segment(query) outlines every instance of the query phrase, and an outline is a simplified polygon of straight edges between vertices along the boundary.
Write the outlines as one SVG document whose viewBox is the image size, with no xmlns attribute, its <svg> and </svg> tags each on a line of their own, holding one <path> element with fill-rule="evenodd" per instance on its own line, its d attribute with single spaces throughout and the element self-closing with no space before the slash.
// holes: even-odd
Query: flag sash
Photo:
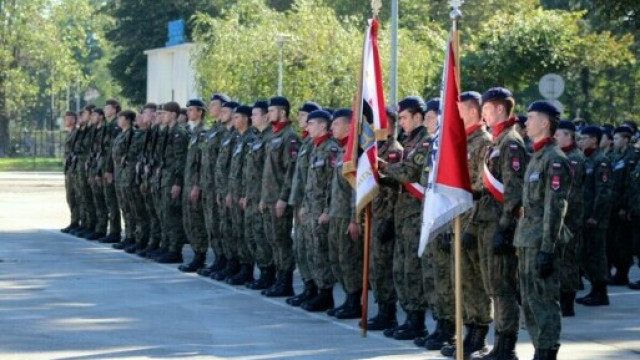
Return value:
<svg viewBox="0 0 640 360">
<path fill-rule="evenodd" d="M 494 198 L 500 203 L 504 203 L 504 187 L 502 183 L 491 173 L 486 163 L 485 162 L 483 170 L 483 182 L 485 187 Z"/>
</svg>

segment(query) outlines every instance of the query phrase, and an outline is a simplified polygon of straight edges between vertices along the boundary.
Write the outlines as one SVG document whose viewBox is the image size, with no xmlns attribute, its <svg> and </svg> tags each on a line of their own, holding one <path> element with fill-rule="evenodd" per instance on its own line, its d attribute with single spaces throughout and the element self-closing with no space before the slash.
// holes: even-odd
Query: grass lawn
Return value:
<svg viewBox="0 0 640 360">
<path fill-rule="evenodd" d="M 0 171 L 62 171 L 63 167 L 62 160 L 57 158 L 41 158 L 26 157 L 24 158 L 0 158 Z"/>
</svg>

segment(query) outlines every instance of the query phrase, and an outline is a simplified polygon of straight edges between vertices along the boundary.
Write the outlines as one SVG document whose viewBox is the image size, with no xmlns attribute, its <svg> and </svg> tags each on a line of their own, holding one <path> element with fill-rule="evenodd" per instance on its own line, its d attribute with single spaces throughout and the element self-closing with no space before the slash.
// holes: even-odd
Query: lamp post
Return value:
<svg viewBox="0 0 640 360">
<path fill-rule="evenodd" d="M 278 82 L 277 95 L 282 97 L 283 89 L 283 49 L 285 42 L 291 39 L 291 35 L 280 33 L 276 33 L 276 41 L 279 48 L 279 52 L 278 75 Z"/>
</svg>

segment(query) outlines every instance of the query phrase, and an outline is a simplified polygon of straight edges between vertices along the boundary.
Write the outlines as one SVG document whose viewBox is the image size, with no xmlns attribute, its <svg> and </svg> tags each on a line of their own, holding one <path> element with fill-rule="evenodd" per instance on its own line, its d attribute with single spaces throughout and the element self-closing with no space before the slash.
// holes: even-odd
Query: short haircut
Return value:
<svg viewBox="0 0 640 360">
<path fill-rule="evenodd" d="M 105 106 L 108 105 L 112 106 L 116 109 L 116 113 L 120 113 L 121 111 L 121 106 L 119 102 L 117 100 L 113 99 L 109 99 L 105 102 Z"/>
</svg>

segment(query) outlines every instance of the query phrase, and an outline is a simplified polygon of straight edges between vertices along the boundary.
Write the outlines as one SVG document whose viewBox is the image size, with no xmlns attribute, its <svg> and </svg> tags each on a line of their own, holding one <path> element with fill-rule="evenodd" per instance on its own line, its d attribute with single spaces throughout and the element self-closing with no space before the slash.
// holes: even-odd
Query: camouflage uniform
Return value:
<svg viewBox="0 0 640 360">
<path fill-rule="evenodd" d="M 243 265 L 248 265 L 253 269 L 254 261 L 251 250 L 251 245 L 245 237 L 245 210 L 239 205 L 239 201 L 245 194 L 246 185 L 243 173 L 243 168 L 247 154 L 250 150 L 250 145 L 255 139 L 255 129 L 250 127 L 244 133 L 240 134 L 239 132 L 234 144 L 229 167 L 228 176 L 228 192 L 231 196 L 232 202 L 230 211 L 232 223 L 231 231 L 232 247 L 234 248 L 239 262 Z"/>
<path fill-rule="evenodd" d="M 96 213 L 96 225 L 93 230 L 97 233 L 106 235 L 109 212 L 106 202 L 104 190 L 104 185 L 106 182 L 103 178 L 102 167 L 105 160 L 106 154 L 102 153 L 102 143 L 106 130 L 104 122 L 102 124 L 91 126 L 91 154 L 88 161 L 87 170 L 87 174 Z M 95 177 L 100 177 L 101 181 L 95 181 Z"/>
<path fill-rule="evenodd" d="M 525 172 L 521 211 L 525 213 L 518 224 L 514 244 L 517 248 L 522 306 L 525 321 L 535 349 L 558 349 L 561 329 L 561 315 L 559 303 L 560 278 L 559 271 L 559 256 L 562 250 L 564 220 L 567 209 L 567 200 L 571 186 L 571 168 L 568 160 L 557 145 L 548 139 L 550 143 L 534 152 Z M 540 272 L 538 256 L 550 253 L 553 258 L 553 272 L 548 275 Z"/>
<path fill-rule="evenodd" d="M 566 293 L 575 293 L 578 289 L 580 280 L 579 267 L 579 250 L 582 246 L 584 213 L 585 155 L 574 146 L 567 149 L 562 149 L 569 160 L 572 177 L 571 190 L 568 197 L 568 204 L 567 213 L 565 217 L 565 224 L 573 236 L 567 242 L 564 246 L 561 252 L 560 263 L 560 280 L 561 292 Z"/>
<path fill-rule="evenodd" d="M 79 209 L 77 202 L 77 198 L 74 183 L 74 175 L 72 166 L 75 155 L 73 149 L 78 137 L 78 129 L 74 127 L 67 135 L 64 145 L 64 167 L 66 200 L 70 211 L 70 221 L 72 225 L 78 225 L 80 220 Z"/>
<path fill-rule="evenodd" d="M 163 205 L 162 178 L 162 166 L 164 162 L 164 158 L 165 148 L 168 141 L 169 129 L 158 124 L 155 131 L 155 143 L 152 147 L 151 152 L 149 156 L 151 160 L 150 167 L 151 176 L 149 180 L 149 187 L 151 192 L 153 205 L 156 210 L 160 225 L 161 233 L 158 245 L 159 249 L 168 250 L 169 244 L 167 231 L 168 227 L 166 223 L 166 210 Z M 155 244 L 150 244 L 153 249 Z"/>
<path fill-rule="evenodd" d="M 103 187 L 105 200 L 109 213 L 109 233 L 116 234 L 120 234 L 121 231 L 120 214 L 116 191 L 115 182 L 109 183 L 105 181 Z M 114 169 L 114 163 L 111 157 L 111 143 L 117 136 L 121 130 L 117 125 L 117 122 L 115 118 L 106 121 L 105 126 L 105 133 L 102 142 L 102 153 L 104 158 L 101 165 L 102 167 L 102 174 L 107 173 L 113 173 Z"/>
<path fill-rule="evenodd" d="M 164 156 L 161 162 L 161 187 L 164 216 L 164 226 L 163 231 L 166 235 L 166 239 L 168 243 L 168 251 L 181 253 L 186 237 L 182 221 L 182 207 L 180 196 L 174 199 L 171 195 L 171 188 L 175 185 L 182 187 L 184 193 L 184 173 L 189 140 L 187 131 L 176 123 L 167 129 L 166 142 L 164 145 Z"/>
<path fill-rule="evenodd" d="M 153 205 L 154 193 L 151 188 L 150 179 L 152 175 L 154 167 L 152 156 L 158 139 L 158 126 L 155 125 L 148 129 L 140 131 L 141 135 L 141 140 L 142 145 L 138 154 L 138 161 L 136 165 L 137 181 L 147 214 L 149 223 L 149 231 L 147 244 L 152 248 L 156 248 L 160 243 L 162 235 L 161 230 L 160 219 L 158 215 L 158 209 Z"/>
<path fill-rule="evenodd" d="M 331 183 L 333 172 L 333 167 L 338 163 L 339 146 L 333 138 L 327 138 L 321 141 L 315 138 L 313 149 L 310 158 L 310 166 L 307 173 L 303 206 L 306 210 L 305 221 L 309 220 L 312 236 L 312 248 L 307 253 L 308 259 L 315 284 L 321 290 L 331 289 L 336 282 L 336 278 L 331 266 L 329 251 L 329 224 L 321 224 L 317 221 L 322 214 L 329 214 L 329 210 L 331 195 Z"/>
<path fill-rule="evenodd" d="M 262 131 L 256 131 L 255 137 L 245 158 L 244 171 L 245 195 L 246 199 L 245 222 L 245 238 L 249 244 L 252 255 L 258 267 L 262 269 L 267 267 L 273 265 L 273 256 L 271 246 L 265 237 L 263 219 L 258 207 L 260 200 L 262 185 L 262 174 L 264 169 L 265 157 L 265 143 L 271 133 L 271 126 Z"/>
<path fill-rule="evenodd" d="M 87 126 L 80 128 L 77 131 L 78 140 L 75 143 L 73 152 L 75 156 L 71 170 L 74 174 L 74 182 L 76 189 L 77 202 L 79 207 L 79 214 L 82 227 L 87 230 L 93 231 L 96 224 L 96 215 L 91 190 L 88 184 L 86 163 L 90 154 L 90 147 L 91 143 L 90 128 Z"/>
<path fill-rule="evenodd" d="M 511 242 L 516 223 L 515 215 L 521 204 L 523 179 L 527 160 L 527 156 L 523 141 L 512 125 L 508 125 L 498 135 L 494 134 L 492 146 L 488 147 L 484 159 L 484 165 L 488 170 L 504 187 L 504 202 L 497 200 L 486 188 L 481 197 L 474 218 L 478 225 L 479 252 L 483 282 L 486 292 L 493 300 L 495 327 L 496 333 L 504 333 L 509 337 L 516 336 L 519 328 L 519 307 L 517 301 L 518 292 L 517 287 L 517 259 L 514 249 L 509 249 L 504 255 L 494 255 L 493 237 L 499 231 L 503 232 L 507 242 Z"/>
<path fill-rule="evenodd" d="M 225 199 L 229 191 L 229 169 L 234 148 L 239 135 L 233 128 L 226 132 L 222 140 L 216 161 L 215 174 L 215 191 L 217 195 L 218 203 L 219 227 L 223 252 L 226 258 L 230 260 L 233 259 L 238 260 L 238 250 L 233 242 L 233 233 L 231 213 L 231 208 L 225 204 Z"/>
<path fill-rule="evenodd" d="M 226 136 L 228 130 L 222 123 L 216 122 L 207 134 L 204 146 L 202 152 L 201 179 L 200 180 L 202 203 L 204 214 L 205 223 L 207 230 L 210 245 L 216 257 L 224 256 L 222 236 L 220 232 L 220 228 L 219 207 L 217 201 L 217 193 L 215 189 L 215 170 L 218 156 L 223 138 Z"/>
<path fill-rule="evenodd" d="M 313 141 L 309 136 L 303 140 L 298 153 L 294 174 L 292 180 L 292 186 L 288 204 L 293 207 L 295 216 L 295 241 L 294 245 L 295 251 L 295 259 L 298 270 L 302 279 L 305 283 L 314 279 L 311 271 L 311 264 L 307 261 L 310 257 L 309 252 L 312 245 L 312 238 L 310 230 L 310 221 L 300 221 L 297 216 L 302 205 L 303 200 L 311 153 L 313 149 Z"/>
<path fill-rule="evenodd" d="M 629 175 L 628 179 L 627 192 L 628 196 L 627 199 L 629 206 L 629 214 L 633 228 L 633 232 L 634 252 L 636 256 L 640 257 L 640 164 L 638 164 Z"/>
<path fill-rule="evenodd" d="M 127 197 L 130 201 L 136 225 L 135 232 L 136 249 L 141 249 L 147 246 L 149 241 L 151 222 L 150 216 L 146 206 L 145 197 L 140 188 L 138 177 L 138 168 L 137 168 L 139 156 L 143 152 L 146 139 L 147 131 L 139 131 L 134 129 L 133 139 L 125 160 L 126 166 L 130 168 L 132 180 L 131 184 L 127 187 L 126 191 Z"/>
<path fill-rule="evenodd" d="M 291 182 L 294 171 L 300 141 L 292 126 L 288 123 L 282 128 L 272 128 L 272 133 L 266 145 L 266 156 L 264 170 L 262 178 L 262 189 L 261 200 L 264 205 L 263 215 L 266 237 L 273 250 L 274 264 L 277 270 L 286 273 L 294 272 L 295 264 L 291 236 L 293 212 L 291 206 L 287 207 L 282 217 L 277 217 L 275 206 L 278 200 L 288 201 L 291 189 Z"/>
<path fill-rule="evenodd" d="M 200 174 L 202 166 L 202 151 L 206 137 L 206 130 L 202 121 L 198 126 L 192 129 L 190 136 L 186 158 L 184 173 L 184 185 L 182 193 L 182 206 L 183 224 L 186 236 L 194 252 L 202 254 L 207 252 L 208 246 L 208 236 L 205 223 L 201 197 L 195 205 L 191 202 L 190 198 L 191 192 L 194 186 L 200 186 Z"/>
</svg>

